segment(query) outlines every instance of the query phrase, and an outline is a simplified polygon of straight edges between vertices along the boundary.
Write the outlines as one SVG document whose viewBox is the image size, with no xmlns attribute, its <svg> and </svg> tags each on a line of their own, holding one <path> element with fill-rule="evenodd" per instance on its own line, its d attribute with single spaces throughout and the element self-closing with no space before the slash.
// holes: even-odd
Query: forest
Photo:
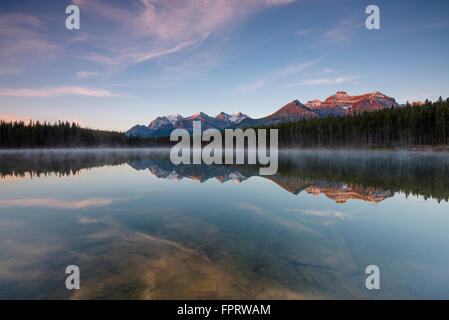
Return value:
<svg viewBox="0 0 449 320">
<path fill-rule="evenodd" d="M 449 145 L 449 98 L 443 101 L 440 97 L 438 101 L 416 106 L 408 105 L 394 108 L 342 117 L 332 117 L 285 123 L 261 128 L 274 129 L 279 129 L 279 147 L 284 148 L 342 148 L 385 149 L 431 147 L 444 147 Z M 61 122 L 52 124 L 29 121 L 29 123 L 0 121 L 0 148 L 8 149 L 15 148 L 62 148 L 85 147 L 152 147 L 171 146 L 175 143 L 169 141 L 169 137 L 150 138 L 128 137 L 124 133 L 112 131 L 106 131 L 83 128 L 75 123 Z"/>
<path fill-rule="evenodd" d="M 138 137 L 127 137 L 124 133 L 113 131 L 106 131 L 83 128 L 76 123 L 60 122 L 52 124 L 45 122 L 43 123 L 31 121 L 27 123 L 21 121 L 13 122 L 0 121 L 0 148 L 10 149 L 11 148 L 66 148 L 89 147 L 129 147 L 156 146 L 160 143 L 165 143 L 165 139 L 142 139 Z"/>
<path fill-rule="evenodd" d="M 330 117 L 321 119 L 303 120 L 266 127 L 268 129 L 279 129 L 279 146 L 286 148 L 312 148 L 316 147 L 331 148 L 368 148 L 383 149 L 410 148 L 424 146 L 449 146 L 449 99 L 444 101 L 440 98 L 437 102 L 427 102 L 422 105 L 413 106 L 409 105 L 394 108 L 342 117 Z"/>
</svg>

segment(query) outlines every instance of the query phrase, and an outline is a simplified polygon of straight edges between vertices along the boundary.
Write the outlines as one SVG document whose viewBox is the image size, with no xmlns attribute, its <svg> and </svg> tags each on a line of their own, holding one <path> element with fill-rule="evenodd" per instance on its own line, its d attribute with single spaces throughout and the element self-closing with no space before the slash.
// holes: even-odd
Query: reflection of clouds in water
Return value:
<svg viewBox="0 0 449 320">
<path fill-rule="evenodd" d="M 99 223 L 100 221 L 96 219 L 92 219 L 87 217 L 81 217 L 78 219 L 78 223 L 83 224 L 88 224 Z"/>
<path fill-rule="evenodd" d="M 134 199 L 130 197 L 126 198 L 91 198 L 83 200 L 61 200 L 46 198 L 28 198 L 22 199 L 0 200 L 0 207 L 45 207 L 63 209 L 81 209 L 100 206 L 106 206 L 114 203 L 120 201 L 124 201 Z"/>
<path fill-rule="evenodd" d="M 264 213 L 264 209 L 257 206 L 251 203 L 236 203 L 234 206 L 236 209 L 249 211 L 258 214 L 263 215 Z"/>
<path fill-rule="evenodd" d="M 345 213 L 339 211 L 331 210 L 316 210 L 296 209 L 284 209 L 284 211 L 288 212 L 292 212 L 302 214 L 315 216 L 322 217 L 333 217 L 338 218 L 342 220 L 349 219 L 353 218 L 353 217 Z"/>
<path fill-rule="evenodd" d="M 278 215 L 279 214 L 273 215 L 271 214 L 270 210 L 266 210 L 260 207 L 259 207 L 252 203 L 246 202 L 238 203 L 233 205 L 234 208 L 242 211 L 254 213 L 263 217 L 271 221 L 279 224 L 284 227 L 296 229 L 296 230 L 310 233 L 320 238 L 324 237 L 318 232 L 302 224 L 297 221 L 292 221 L 294 220 Z"/>
<path fill-rule="evenodd" d="M 144 190 L 147 192 L 145 193 L 160 192 L 168 192 L 168 190 L 167 189 L 157 188 L 150 188 L 152 189 L 148 189 Z"/>
</svg>

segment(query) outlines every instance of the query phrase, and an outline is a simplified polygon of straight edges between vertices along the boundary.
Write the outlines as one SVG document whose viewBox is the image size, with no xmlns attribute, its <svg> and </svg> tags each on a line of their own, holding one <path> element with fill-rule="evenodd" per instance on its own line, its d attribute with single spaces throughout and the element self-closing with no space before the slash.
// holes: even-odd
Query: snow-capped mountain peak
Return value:
<svg viewBox="0 0 449 320">
<path fill-rule="evenodd" d="M 179 120 L 184 119 L 182 115 L 176 113 L 176 114 L 169 115 L 164 118 L 166 118 L 173 124 L 174 124 L 179 121 Z"/>
<path fill-rule="evenodd" d="M 147 127 L 143 126 L 135 126 L 126 132 L 127 136 L 154 137 L 169 136 L 174 129 L 181 128 L 193 132 L 193 121 L 201 121 L 202 130 L 213 129 L 223 130 L 229 128 L 245 128 L 253 126 L 270 125 L 281 123 L 298 121 L 304 119 L 325 118 L 329 116 L 344 116 L 358 114 L 367 111 L 374 111 L 398 106 L 394 98 L 389 97 L 377 91 L 360 95 L 350 95 L 344 91 L 339 91 L 323 101 L 319 100 L 311 100 L 305 105 L 297 100 L 292 101 L 277 111 L 263 118 L 257 119 L 253 119 L 240 112 L 229 114 L 222 112 L 215 117 L 211 117 L 203 112 L 200 112 L 196 114 L 185 118 L 179 114 L 174 114 L 156 118 Z"/>
<path fill-rule="evenodd" d="M 171 126 L 169 125 L 174 125 L 181 120 L 184 119 L 180 114 L 175 114 L 171 115 L 159 117 L 158 117 L 151 122 L 148 127 L 149 128 L 155 130 L 159 129 L 162 127 Z"/>
<path fill-rule="evenodd" d="M 230 122 L 236 124 L 240 123 L 243 120 L 247 118 L 248 118 L 248 116 L 239 112 L 235 113 L 231 115 L 224 112 L 222 112 L 215 117 L 215 118 Z"/>
</svg>

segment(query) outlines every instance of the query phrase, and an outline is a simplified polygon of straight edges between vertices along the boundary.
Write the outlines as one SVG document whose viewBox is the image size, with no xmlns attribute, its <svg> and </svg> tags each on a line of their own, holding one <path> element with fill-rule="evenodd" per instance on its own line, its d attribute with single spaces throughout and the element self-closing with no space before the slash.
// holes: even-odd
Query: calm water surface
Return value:
<svg viewBox="0 0 449 320">
<path fill-rule="evenodd" d="M 442 154 L 387 152 L 350 152 L 298 151 L 281 153 L 279 171 L 276 176 L 260 177 L 255 166 L 173 166 L 168 159 L 167 152 L 146 150 L 0 152 L 0 299 L 247 299 L 393 299 L 449 299 L 449 156 Z M 81 290 L 73 292 L 65 289 L 65 267 L 76 264 L 81 269 Z M 381 289 L 368 291 L 365 287 L 365 267 L 376 264 L 381 270 Z"/>
</svg>

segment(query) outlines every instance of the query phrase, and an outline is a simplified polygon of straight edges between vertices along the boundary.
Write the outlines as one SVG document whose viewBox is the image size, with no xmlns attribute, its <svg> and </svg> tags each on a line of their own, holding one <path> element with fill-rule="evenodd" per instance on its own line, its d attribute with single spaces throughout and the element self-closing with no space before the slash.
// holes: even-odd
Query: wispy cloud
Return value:
<svg viewBox="0 0 449 320">
<path fill-rule="evenodd" d="M 309 34 L 312 31 L 309 29 L 302 29 L 304 30 L 300 30 L 295 32 L 295 36 L 300 36 Z"/>
<path fill-rule="evenodd" d="M 17 13 L 0 13 L 0 65 L 3 70 L 0 74 L 5 75 L 16 73 L 13 69 L 5 70 L 9 66 L 24 66 L 31 61 L 35 62 L 37 57 L 48 60 L 66 55 L 71 58 L 75 58 L 106 66 L 105 72 L 116 71 L 129 65 L 162 58 L 190 49 L 194 50 L 202 46 L 210 34 L 219 30 L 232 29 L 241 20 L 253 13 L 269 7 L 284 5 L 296 0 L 197 0 L 134 0 L 126 6 L 104 0 L 71 0 L 80 7 L 83 14 L 83 28 L 77 35 L 62 38 L 50 27 L 51 19 L 47 16 L 41 17 L 29 14 Z M 81 80 L 94 74 L 81 74 Z M 89 33 L 84 33 L 87 28 Z"/>
<path fill-rule="evenodd" d="M 290 65 L 279 70 L 277 70 L 267 75 L 263 78 L 255 81 L 251 83 L 242 85 L 236 87 L 235 91 L 241 93 L 246 93 L 260 88 L 266 85 L 274 79 L 286 77 L 298 74 L 311 67 L 323 60 L 323 58 L 320 58 L 313 60 Z"/>
<path fill-rule="evenodd" d="M 59 45 L 49 40 L 46 34 L 46 30 L 42 21 L 38 18 L 32 15 L 19 13 L 2 13 L 0 16 L 0 30 L 1 44 L 0 57 L 6 57 L 14 59 L 19 55 L 32 53 L 34 57 L 41 54 L 51 58 L 59 48 Z"/>
<path fill-rule="evenodd" d="M 280 70 L 275 74 L 278 76 L 286 76 L 299 73 L 309 68 L 323 60 L 323 58 L 319 58 L 314 60 L 300 63 L 298 64 L 292 65 Z"/>
<path fill-rule="evenodd" d="M 80 34 L 82 35 L 78 35 L 68 40 L 66 43 L 68 45 L 76 43 L 85 41 L 90 39 L 91 37 L 87 34 Z"/>
<path fill-rule="evenodd" d="M 252 91 L 260 88 L 264 86 L 265 85 L 265 81 L 263 80 L 258 80 L 253 83 L 246 85 L 242 85 L 237 87 L 236 90 L 237 92 L 244 93 Z"/>
<path fill-rule="evenodd" d="M 89 53 L 82 56 L 83 59 L 105 65 L 117 67 L 139 63 L 150 60 L 163 57 L 172 54 L 179 52 L 189 47 L 198 47 L 204 40 L 208 34 L 204 34 L 202 38 L 194 41 L 189 41 L 181 43 L 172 47 L 163 48 L 145 49 L 131 48 L 128 50 L 115 51 L 115 49 L 106 54 L 93 53 Z"/>
<path fill-rule="evenodd" d="M 322 35 L 326 43 L 331 43 L 346 42 L 353 38 L 357 31 L 361 29 L 364 25 L 359 22 L 359 17 L 348 17 L 339 21 L 336 26 L 326 31 Z"/>
<path fill-rule="evenodd" d="M 0 75 L 16 75 L 21 73 L 21 70 L 17 67 L 13 67 L 15 66 L 9 67 L 5 66 L 3 69 L 3 66 L 0 70 Z"/>
<path fill-rule="evenodd" d="M 285 85 L 286 87 L 301 86 L 325 85 L 329 85 L 345 83 L 350 82 L 358 78 L 360 78 L 360 76 L 354 75 L 341 75 L 341 76 L 334 78 L 327 77 L 325 78 L 320 78 L 305 80 L 299 81 L 301 82 L 290 83 L 286 83 Z"/>
<path fill-rule="evenodd" d="M 188 41 L 175 46 L 175 47 L 159 51 L 157 51 L 141 54 L 134 54 L 134 60 L 137 62 L 141 62 L 160 57 L 181 51 L 186 48 L 195 44 L 197 42 L 189 41 Z M 207 38 L 208 34 L 208 33 L 203 36 L 203 39 Z"/>
<path fill-rule="evenodd" d="M 116 97 L 125 98 L 133 98 L 129 96 L 120 95 L 116 94 L 104 89 L 90 88 L 74 86 L 66 86 L 64 87 L 33 88 L 21 88 L 17 89 L 13 88 L 0 88 L 0 96 L 25 97 L 47 98 L 52 97 L 72 95 L 95 97 L 106 98 Z"/>
<path fill-rule="evenodd" d="M 81 7 L 86 14 L 95 15 L 107 20 L 113 30 L 106 38 L 104 33 L 90 35 L 96 40 L 100 50 L 88 52 L 79 57 L 94 62 L 116 66 L 142 62 L 167 56 L 187 49 L 201 46 L 210 34 L 220 29 L 232 27 L 238 20 L 254 12 L 267 7 L 288 4 L 296 0 L 186 0 L 182 1 L 172 0 L 136 0 L 128 10 L 121 7 L 113 5 L 109 2 L 96 0 L 73 0 L 74 3 Z M 117 43 L 122 43 L 119 49 Z"/>
<path fill-rule="evenodd" d="M 91 77 L 95 77 L 100 75 L 102 74 L 98 72 L 84 71 L 79 71 L 76 73 L 76 77 L 79 79 L 86 79 Z"/>
<path fill-rule="evenodd" d="M 267 7 L 286 4 L 294 2 L 296 0 L 248 0 L 244 1 L 238 0 L 186 0 L 182 1 L 172 0 L 140 0 L 139 14 L 135 22 L 139 29 L 147 33 L 155 35 L 160 39 L 175 39 L 182 41 L 193 36 L 201 36 L 209 32 L 215 32 L 219 27 L 228 26 L 230 22 L 264 8 Z"/>
<path fill-rule="evenodd" d="M 335 71 L 329 68 L 324 68 L 323 71 L 324 74 L 330 74 L 335 73 Z"/>
</svg>

